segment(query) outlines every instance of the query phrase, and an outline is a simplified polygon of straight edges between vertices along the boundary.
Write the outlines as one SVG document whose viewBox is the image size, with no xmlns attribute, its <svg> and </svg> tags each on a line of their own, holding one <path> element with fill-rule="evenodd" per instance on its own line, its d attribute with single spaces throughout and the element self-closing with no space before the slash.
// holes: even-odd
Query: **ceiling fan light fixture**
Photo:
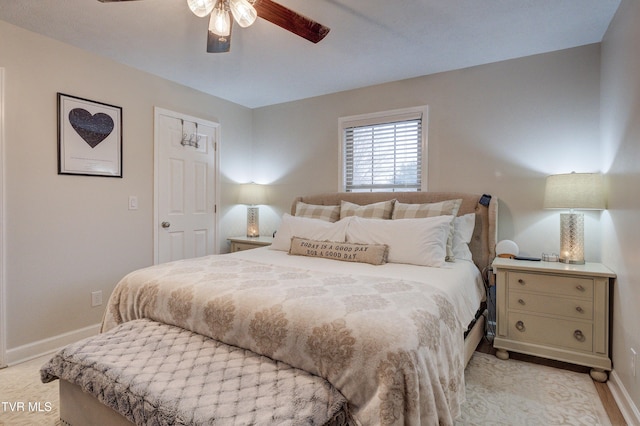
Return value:
<svg viewBox="0 0 640 426">
<path fill-rule="evenodd" d="M 229 0 L 229 6 L 234 17 L 238 24 L 242 27 L 247 27 L 253 24 L 257 17 L 257 12 L 253 5 L 246 0 Z"/>
<path fill-rule="evenodd" d="M 187 0 L 188 7 L 196 16 L 200 17 L 204 17 L 211 13 L 216 3 L 216 0 Z"/>
<path fill-rule="evenodd" d="M 215 7 L 211 14 L 209 24 L 209 31 L 215 34 L 220 36 L 225 37 L 229 36 L 231 31 L 231 20 L 230 15 L 228 11 L 224 9 L 224 5 L 220 7 Z"/>
</svg>

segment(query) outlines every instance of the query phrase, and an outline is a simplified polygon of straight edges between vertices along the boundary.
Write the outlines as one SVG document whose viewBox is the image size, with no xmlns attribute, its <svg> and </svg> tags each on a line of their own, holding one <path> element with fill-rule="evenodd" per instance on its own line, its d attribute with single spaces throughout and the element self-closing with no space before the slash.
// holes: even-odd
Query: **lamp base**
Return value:
<svg viewBox="0 0 640 426">
<path fill-rule="evenodd" d="M 568 264 L 572 264 L 581 265 L 585 264 L 585 260 L 575 260 L 559 258 L 559 262 Z"/>
<path fill-rule="evenodd" d="M 560 252 L 559 261 L 563 263 L 572 264 L 584 264 L 584 215 L 581 213 L 568 213 L 560 215 L 561 224 L 560 247 Z"/>
<path fill-rule="evenodd" d="M 247 207 L 247 237 L 251 238 L 260 237 L 259 226 L 259 207 Z"/>
</svg>

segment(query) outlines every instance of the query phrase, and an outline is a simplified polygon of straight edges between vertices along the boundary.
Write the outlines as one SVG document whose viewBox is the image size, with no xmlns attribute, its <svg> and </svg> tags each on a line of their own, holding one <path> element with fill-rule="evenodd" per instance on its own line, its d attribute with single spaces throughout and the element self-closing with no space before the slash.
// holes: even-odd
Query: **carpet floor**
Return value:
<svg viewBox="0 0 640 426">
<path fill-rule="evenodd" d="M 466 395 L 467 400 L 463 407 L 463 412 L 455 425 L 520 425 L 533 426 L 561 425 L 610 426 L 611 424 L 590 375 L 511 359 L 503 361 L 490 354 L 475 352 L 465 371 Z"/>
<path fill-rule="evenodd" d="M 611 425 L 594 385 L 588 374 L 583 374 L 515 360 L 502 361 L 492 355 L 475 352 L 465 372 L 467 402 L 463 406 L 463 412 L 455 426 L 474 425 L 512 425 L 516 426 L 553 425 L 566 425 L 607 426 Z M 43 385 L 39 378 L 39 368 L 50 356 L 35 359 L 0 371 L 0 426 L 50 426 L 59 425 L 58 414 L 58 381 Z"/>
</svg>

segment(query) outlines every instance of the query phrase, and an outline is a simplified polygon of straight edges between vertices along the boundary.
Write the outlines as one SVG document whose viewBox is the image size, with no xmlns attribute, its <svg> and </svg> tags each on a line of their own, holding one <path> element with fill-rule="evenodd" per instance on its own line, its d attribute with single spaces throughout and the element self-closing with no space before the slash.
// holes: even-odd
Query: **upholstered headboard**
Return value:
<svg viewBox="0 0 640 426">
<path fill-rule="evenodd" d="M 497 210 L 498 202 L 497 198 L 492 198 L 488 207 L 478 203 L 483 195 L 454 192 L 383 192 L 349 193 L 344 192 L 340 193 L 328 193 L 298 197 L 294 200 L 290 214 L 295 215 L 296 203 L 300 201 L 310 204 L 323 205 L 339 205 L 341 200 L 347 201 L 361 205 L 394 199 L 400 202 L 414 204 L 431 203 L 454 199 L 462 199 L 462 203 L 457 216 L 476 212 L 476 223 L 473 236 L 469 246 L 474 262 L 481 271 L 491 263 L 495 256 L 495 249 L 497 234 Z"/>
</svg>

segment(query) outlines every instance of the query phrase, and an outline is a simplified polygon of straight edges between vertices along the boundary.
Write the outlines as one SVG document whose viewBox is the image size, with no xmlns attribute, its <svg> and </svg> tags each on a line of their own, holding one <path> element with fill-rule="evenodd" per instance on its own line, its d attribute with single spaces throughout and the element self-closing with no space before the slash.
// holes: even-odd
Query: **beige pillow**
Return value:
<svg viewBox="0 0 640 426">
<path fill-rule="evenodd" d="M 340 206 L 336 205 L 332 206 L 316 205 L 309 204 L 299 201 L 296 204 L 295 216 L 300 217 L 319 219 L 331 222 L 337 222 L 340 218 Z"/>
<path fill-rule="evenodd" d="M 435 203 L 415 204 L 409 204 L 396 202 L 393 210 L 392 219 L 425 218 L 446 215 L 456 216 L 462 203 L 462 199 L 455 199 Z M 446 261 L 455 261 L 455 256 L 453 250 L 454 222 L 452 220 L 450 227 L 449 235 L 447 240 L 446 253 L 447 251 Z"/>
<path fill-rule="evenodd" d="M 381 265 L 387 263 L 388 250 L 388 246 L 384 244 L 367 244 L 345 243 L 326 241 L 320 241 L 301 238 L 297 237 L 292 237 L 289 254 L 324 258 L 351 262 L 366 263 L 374 265 Z"/>
<path fill-rule="evenodd" d="M 374 203 L 366 205 L 360 205 L 342 200 L 340 208 L 340 218 L 342 219 L 346 217 L 353 216 L 375 219 L 390 219 L 392 215 L 394 204 L 396 200 L 392 200 Z"/>
</svg>

